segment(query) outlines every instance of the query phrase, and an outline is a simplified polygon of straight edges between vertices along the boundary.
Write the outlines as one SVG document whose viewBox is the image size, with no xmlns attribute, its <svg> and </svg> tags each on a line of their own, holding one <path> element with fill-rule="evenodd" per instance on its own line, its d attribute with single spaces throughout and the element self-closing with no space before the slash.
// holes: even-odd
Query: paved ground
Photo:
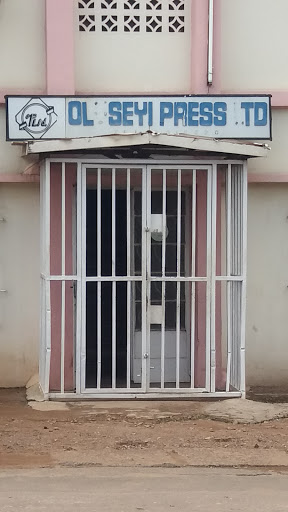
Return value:
<svg viewBox="0 0 288 512">
<path fill-rule="evenodd" d="M 183 512 L 232 511 L 274 512 L 287 511 L 288 505 L 288 475 L 276 473 L 253 471 L 188 468 L 180 469 L 161 469 L 85 468 L 87 469 L 20 470 L 0 471 L 0 512 L 19 512 L 23 511 L 40 512 L 96 512 L 130 512 L 134 511 L 155 512 L 179 511 Z"/>
</svg>

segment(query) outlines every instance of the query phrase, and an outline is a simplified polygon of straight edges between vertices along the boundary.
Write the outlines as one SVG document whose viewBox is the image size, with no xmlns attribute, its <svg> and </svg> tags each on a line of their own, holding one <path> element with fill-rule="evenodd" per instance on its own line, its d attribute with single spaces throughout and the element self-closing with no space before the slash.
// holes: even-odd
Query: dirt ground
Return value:
<svg viewBox="0 0 288 512">
<path fill-rule="evenodd" d="M 2 391 L 0 393 L 0 467 L 5 468 L 49 467 L 60 466 L 72 467 L 87 466 L 116 466 L 173 467 L 196 466 L 219 466 L 288 468 L 288 419 L 269 421 L 259 424 L 237 424 L 198 418 L 189 414 L 189 403 L 185 402 L 182 413 L 175 415 L 164 415 L 156 418 L 140 417 L 122 410 L 121 406 L 112 412 L 106 411 L 100 414 L 94 414 L 87 403 L 86 407 L 71 406 L 66 410 L 40 411 L 34 410 L 27 404 L 24 390 Z"/>
</svg>

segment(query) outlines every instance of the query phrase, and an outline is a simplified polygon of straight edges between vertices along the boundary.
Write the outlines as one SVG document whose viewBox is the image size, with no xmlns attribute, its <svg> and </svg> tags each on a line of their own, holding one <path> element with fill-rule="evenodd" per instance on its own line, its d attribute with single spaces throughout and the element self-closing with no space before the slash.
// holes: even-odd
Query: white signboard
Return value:
<svg viewBox="0 0 288 512">
<path fill-rule="evenodd" d="M 6 97 L 7 119 L 7 140 L 69 139 L 74 138 L 91 137 L 114 134 L 132 134 L 150 131 L 155 133 L 177 135 L 181 134 L 224 139 L 271 139 L 271 113 L 270 96 L 264 95 L 250 96 L 190 96 L 104 97 L 58 97 L 46 96 L 40 97 L 12 96 Z"/>
</svg>

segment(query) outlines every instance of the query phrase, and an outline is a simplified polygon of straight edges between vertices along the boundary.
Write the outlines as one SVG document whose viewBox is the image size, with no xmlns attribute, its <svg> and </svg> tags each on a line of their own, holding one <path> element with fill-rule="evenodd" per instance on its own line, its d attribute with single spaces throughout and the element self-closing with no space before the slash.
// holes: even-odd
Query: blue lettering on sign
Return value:
<svg viewBox="0 0 288 512">
<path fill-rule="evenodd" d="M 199 108 L 199 103 L 197 102 L 189 102 L 188 105 L 188 126 L 198 126 Z"/>
<path fill-rule="evenodd" d="M 123 102 L 123 126 L 133 126 L 133 120 L 128 118 L 133 116 L 133 102 Z"/>
<path fill-rule="evenodd" d="M 145 117 L 148 116 L 148 125 L 150 128 L 153 124 L 153 102 L 120 102 L 114 101 L 116 102 L 109 102 L 108 109 L 109 114 L 108 121 L 110 126 L 134 126 L 135 123 L 138 126 L 143 126 L 144 124 Z M 136 121 L 135 117 L 138 117 L 138 124 Z"/>
<path fill-rule="evenodd" d="M 250 126 L 250 110 L 254 109 L 254 103 L 252 102 L 242 102 L 241 105 L 241 109 L 242 107 L 245 111 L 245 124 L 246 126 Z"/>
<path fill-rule="evenodd" d="M 213 104 L 210 102 L 202 102 L 204 103 L 200 103 L 200 126 L 208 126 L 208 127 L 212 126 L 213 122 L 213 115 L 212 117 L 213 111 Z"/>
<path fill-rule="evenodd" d="M 88 119 L 87 110 L 87 102 L 75 101 L 70 101 L 68 104 L 68 120 L 69 124 L 73 126 L 78 125 L 78 126 L 83 124 L 85 126 L 94 126 L 94 120 Z"/>
<path fill-rule="evenodd" d="M 226 126 L 227 122 L 227 104 L 224 102 L 217 102 L 214 104 L 211 102 L 174 102 L 176 103 L 168 102 L 160 102 L 160 126 L 164 126 L 166 120 L 170 120 L 173 119 L 173 123 L 175 127 L 180 125 L 185 126 L 222 126 Z"/>
<path fill-rule="evenodd" d="M 179 121 L 181 121 L 182 126 L 187 126 L 187 103 L 185 102 L 176 102 L 174 106 L 174 126 L 178 126 L 179 125 Z"/>
<path fill-rule="evenodd" d="M 83 102 L 82 104 L 83 120 L 83 125 L 86 126 L 94 126 L 94 120 L 88 119 L 87 112 L 87 102 Z"/>
<path fill-rule="evenodd" d="M 81 102 L 79 101 L 70 101 L 68 105 L 68 121 L 70 125 L 81 125 L 82 123 L 82 115 Z"/>
<path fill-rule="evenodd" d="M 250 127 L 251 123 L 255 126 L 266 126 L 268 121 L 268 107 L 267 103 L 263 102 L 242 102 L 241 107 L 245 112 L 245 125 Z M 254 117 L 252 118 L 251 112 Z"/>
<path fill-rule="evenodd" d="M 161 102 L 160 105 L 160 126 L 164 126 L 165 120 L 168 119 L 172 119 L 173 117 L 173 103 L 171 102 Z"/>
<path fill-rule="evenodd" d="M 153 123 L 153 103 L 150 101 L 148 104 L 148 123 L 149 127 L 152 127 Z"/>
<path fill-rule="evenodd" d="M 261 102 L 257 102 L 256 104 L 255 102 L 255 107 L 254 111 L 255 115 L 255 126 L 265 126 L 267 125 L 268 111 L 267 103 Z"/>
<path fill-rule="evenodd" d="M 122 115 L 121 106 L 122 108 L 121 102 L 110 102 L 109 105 L 109 125 L 112 126 L 120 126 L 122 123 Z"/>
<path fill-rule="evenodd" d="M 147 102 L 143 102 L 143 108 L 141 109 L 138 102 L 135 102 L 134 105 L 134 111 L 136 116 L 138 116 L 139 120 L 139 126 L 143 126 L 144 122 L 144 116 L 146 116 L 148 111 L 147 104 Z"/>
<path fill-rule="evenodd" d="M 161 127 L 168 126 L 199 127 L 223 127 L 227 125 L 228 106 L 226 102 L 222 101 L 205 101 L 201 102 L 197 101 L 161 101 L 159 108 L 159 122 Z M 108 121 L 110 126 L 136 126 L 141 127 L 146 126 L 153 128 L 153 111 L 154 105 L 152 101 L 145 101 L 111 101 L 108 105 Z M 266 126 L 268 121 L 268 104 L 262 101 L 256 102 L 246 101 L 241 103 L 241 108 L 244 114 L 244 123 L 247 127 L 251 126 Z M 87 102 L 71 101 L 68 108 L 69 124 L 76 125 L 92 126 L 95 122 L 87 117 Z"/>
<path fill-rule="evenodd" d="M 216 102 L 214 105 L 214 125 L 217 126 L 226 126 L 227 122 L 227 116 L 226 111 L 227 113 L 227 104 L 224 102 Z"/>
</svg>

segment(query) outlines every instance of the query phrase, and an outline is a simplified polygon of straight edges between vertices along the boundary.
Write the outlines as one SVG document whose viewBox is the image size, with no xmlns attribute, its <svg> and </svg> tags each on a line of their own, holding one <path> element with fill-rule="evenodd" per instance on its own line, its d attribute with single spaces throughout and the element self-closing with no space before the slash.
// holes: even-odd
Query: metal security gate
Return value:
<svg viewBox="0 0 288 512">
<path fill-rule="evenodd" d="M 41 302 L 41 336 L 40 379 L 44 391 L 48 397 L 70 396 L 95 397 L 191 396 L 202 394 L 241 396 L 245 390 L 244 358 L 245 320 L 246 202 L 246 168 L 242 163 L 192 162 L 162 163 L 128 161 L 124 164 L 118 161 L 62 160 L 48 159 L 41 172 L 42 243 Z"/>
</svg>

